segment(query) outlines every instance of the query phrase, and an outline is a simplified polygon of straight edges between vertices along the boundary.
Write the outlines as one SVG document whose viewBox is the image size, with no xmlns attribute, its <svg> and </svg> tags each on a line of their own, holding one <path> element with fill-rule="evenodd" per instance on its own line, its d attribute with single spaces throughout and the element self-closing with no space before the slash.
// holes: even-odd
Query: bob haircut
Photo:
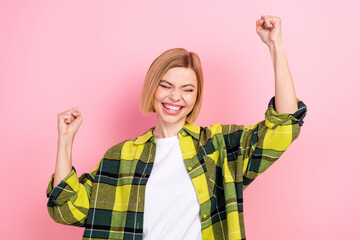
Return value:
<svg viewBox="0 0 360 240">
<path fill-rule="evenodd" d="M 197 79 L 197 98 L 194 107 L 190 113 L 186 116 L 186 122 L 193 123 L 196 119 L 200 111 L 202 103 L 203 81 L 203 74 L 200 59 L 198 55 L 193 52 L 189 52 L 183 48 L 174 48 L 168 50 L 164 52 L 154 60 L 147 72 L 144 83 L 139 104 L 139 109 L 142 114 L 146 115 L 150 112 L 155 112 L 153 105 L 154 104 L 155 94 L 160 81 L 169 69 L 177 67 L 181 67 L 190 68 L 195 72 Z"/>
</svg>

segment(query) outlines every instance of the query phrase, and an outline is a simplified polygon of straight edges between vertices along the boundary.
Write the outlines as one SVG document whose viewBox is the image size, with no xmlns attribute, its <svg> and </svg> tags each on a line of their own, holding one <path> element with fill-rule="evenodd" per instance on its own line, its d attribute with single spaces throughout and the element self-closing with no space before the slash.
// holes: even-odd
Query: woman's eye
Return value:
<svg viewBox="0 0 360 240">
<path fill-rule="evenodd" d="M 169 89 L 170 87 L 164 85 L 160 85 L 161 87 Z"/>
<path fill-rule="evenodd" d="M 193 92 L 193 90 L 191 89 L 187 90 L 184 91 L 188 92 Z"/>
</svg>

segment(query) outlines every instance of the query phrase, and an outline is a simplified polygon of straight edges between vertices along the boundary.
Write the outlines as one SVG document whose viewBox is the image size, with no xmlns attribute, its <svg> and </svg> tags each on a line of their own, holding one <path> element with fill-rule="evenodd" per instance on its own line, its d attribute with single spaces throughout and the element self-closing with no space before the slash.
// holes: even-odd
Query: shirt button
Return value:
<svg viewBox="0 0 360 240">
<path fill-rule="evenodd" d="M 184 132 L 181 133 L 183 134 L 181 135 L 186 136 L 186 133 Z"/>
<path fill-rule="evenodd" d="M 188 171 L 191 171 L 192 169 L 192 167 L 188 167 Z"/>
<path fill-rule="evenodd" d="M 204 220 L 207 216 L 205 213 L 203 216 Z"/>
</svg>

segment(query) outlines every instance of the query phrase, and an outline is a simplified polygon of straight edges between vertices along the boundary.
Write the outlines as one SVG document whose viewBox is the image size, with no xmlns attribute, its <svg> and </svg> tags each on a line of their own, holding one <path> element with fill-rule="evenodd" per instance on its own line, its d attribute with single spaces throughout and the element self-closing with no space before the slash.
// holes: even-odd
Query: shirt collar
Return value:
<svg viewBox="0 0 360 240">
<path fill-rule="evenodd" d="M 183 136 L 191 135 L 193 137 L 197 139 L 201 138 L 200 137 L 200 126 L 193 124 L 189 123 L 185 123 L 184 127 L 180 130 L 178 134 L 180 134 Z M 148 141 L 155 142 L 155 136 L 153 135 L 153 131 L 155 127 L 152 127 L 144 133 L 135 140 L 135 144 L 143 144 Z"/>
</svg>

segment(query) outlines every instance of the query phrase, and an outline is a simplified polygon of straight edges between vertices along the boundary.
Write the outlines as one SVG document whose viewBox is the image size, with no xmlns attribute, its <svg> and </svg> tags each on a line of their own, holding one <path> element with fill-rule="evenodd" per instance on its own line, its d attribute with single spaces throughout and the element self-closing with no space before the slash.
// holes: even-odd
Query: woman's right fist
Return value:
<svg viewBox="0 0 360 240">
<path fill-rule="evenodd" d="M 69 135 L 73 137 L 74 137 L 80 127 L 81 124 L 83 119 L 82 118 L 81 112 L 75 107 L 74 107 L 70 109 L 57 115 L 58 123 L 58 131 L 59 135 Z"/>
</svg>

